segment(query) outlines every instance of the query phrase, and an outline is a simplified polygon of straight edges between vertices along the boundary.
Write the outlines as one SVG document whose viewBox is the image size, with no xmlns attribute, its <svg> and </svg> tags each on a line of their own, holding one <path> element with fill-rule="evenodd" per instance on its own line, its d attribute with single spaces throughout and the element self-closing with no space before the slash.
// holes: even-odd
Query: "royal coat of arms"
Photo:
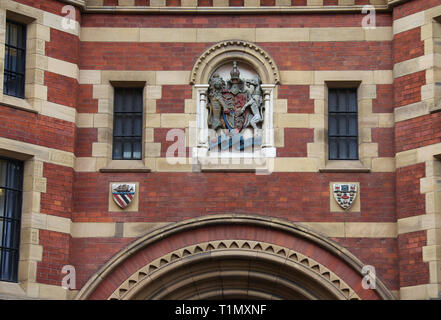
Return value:
<svg viewBox="0 0 441 320">
<path fill-rule="evenodd" d="M 112 184 L 112 193 L 113 199 L 117 205 L 123 209 L 124 209 L 129 206 L 130 202 L 131 203 L 135 196 L 136 189 L 136 185 L 134 184 Z"/>
<path fill-rule="evenodd" d="M 354 202 L 356 198 L 358 189 L 356 184 L 334 183 L 333 186 L 333 191 L 334 197 L 338 204 L 345 210 L 346 210 L 350 209 Z"/>
<path fill-rule="evenodd" d="M 237 66 L 237 62 L 233 61 L 233 68 L 230 73 L 230 79 L 226 81 L 216 73 L 211 76 L 209 83 L 209 109 L 208 124 L 211 129 L 216 130 L 219 128 L 226 129 L 233 134 L 237 134 L 246 128 L 250 126 L 257 131 L 259 125 L 263 120 L 263 98 L 260 79 L 257 75 L 255 79 L 244 79 L 240 78 L 240 72 Z"/>
</svg>

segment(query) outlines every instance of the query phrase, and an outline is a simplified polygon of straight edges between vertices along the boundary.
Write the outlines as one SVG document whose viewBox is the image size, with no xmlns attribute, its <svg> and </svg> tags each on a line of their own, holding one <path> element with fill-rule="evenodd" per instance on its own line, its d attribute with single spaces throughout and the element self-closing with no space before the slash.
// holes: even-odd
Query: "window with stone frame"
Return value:
<svg viewBox="0 0 441 320">
<path fill-rule="evenodd" d="M 24 98 L 25 94 L 25 83 L 26 61 L 26 25 L 7 20 L 6 25 L 5 57 L 4 68 L 4 89 L 3 87 L 4 94 L 20 98 Z"/>
<path fill-rule="evenodd" d="M 329 160 L 358 160 L 358 117 L 357 94 L 357 89 L 345 89 L 329 89 L 328 104 L 328 134 L 329 156 Z"/>
<path fill-rule="evenodd" d="M 4 281 L 17 282 L 18 274 L 18 270 L 20 238 L 22 198 L 23 178 L 23 163 L 19 161 L 4 158 L 0 158 L 0 281 Z"/>
<path fill-rule="evenodd" d="M 142 150 L 143 106 L 143 88 L 115 88 L 114 103 L 114 116 L 113 139 L 113 160 L 142 160 Z"/>
</svg>

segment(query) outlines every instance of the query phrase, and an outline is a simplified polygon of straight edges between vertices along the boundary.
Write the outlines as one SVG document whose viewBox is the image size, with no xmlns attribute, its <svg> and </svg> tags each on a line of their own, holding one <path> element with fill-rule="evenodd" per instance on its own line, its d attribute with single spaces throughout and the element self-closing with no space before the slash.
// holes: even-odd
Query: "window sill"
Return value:
<svg viewBox="0 0 441 320">
<path fill-rule="evenodd" d="M 3 96 L 0 100 L 0 104 L 6 106 L 17 109 L 34 113 L 39 113 L 39 111 L 25 99 L 23 98 L 19 98 L 3 94 Z"/>
<path fill-rule="evenodd" d="M 99 171 L 103 173 L 116 173 L 120 172 L 129 173 L 147 173 L 151 172 L 151 170 L 145 166 L 143 161 L 141 160 L 113 160 L 105 167 L 100 169 Z"/>
<path fill-rule="evenodd" d="M 11 299 L 15 299 L 26 296 L 26 292 L 23 289 L 19 284 L 19 283 L 12 282 L 0 281 L 0 296 L 1 298 L 5 298 L 7 297 Z"/>
<path fill-rule="evenodd" d="M 321 172 L 326 173 L 342 172 L 359 173 L 367 173 L 371 171 L 371 170 L 363 165 L 363 163 L 359 160 L 328 160 L 325 167 L 318 170 Z"/>
</svg>

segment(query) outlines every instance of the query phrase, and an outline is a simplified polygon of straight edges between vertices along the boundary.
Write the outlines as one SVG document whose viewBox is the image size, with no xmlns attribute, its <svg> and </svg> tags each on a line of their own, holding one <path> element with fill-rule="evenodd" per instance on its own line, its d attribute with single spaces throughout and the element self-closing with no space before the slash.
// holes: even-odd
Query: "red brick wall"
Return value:
<svg viewBox="0 0 441 320">
<path fill-rule="evenodd" d="M 108 6 L 117 6 L 118 4 L 118 0 L 104 0 L 103 3 L 103 5 Z"/>
<path fill-rule="evenodd" d="M 135 0 L 135 5 L 138 6 L 149 6 L 150 2 L 150 0 Z"/>
<path fill-rule="evenodd" d="M 368 0 L 355 0 L 354 4 L 357 5 L 365 5 L 370 4 L 370 1 Z"/>
<path fill-rule="evenodd" d="M 397 241 L 397 239 L 387 238 L 382 239 L 362 238 L 334 238 L 333 240 L 346 248 L 355 255 L 366 265 L 370 265 L 374 267 L 377 275 L 385 284 L 390 290 L 399 290 L 399 271 L 398 267 L 399 259 Z"/>
<path fill-rule="evenodd" d="M 77 128 L 76 133 L 75 157 L 91 157 L 92 155 L 92 146 L 94 142 L 98 142 L 98 129 L 96 128 Z"/>
<path fill-rule="evenodd" d="M 391 43 L 386 42 L 318 42 L 314 43 L 304 42 L 296 43 L 274 42 L 258 44 L 270 53 L 276 61 L 280 69 L 297 70 L 392 70 L 391 51 Z M 80 56 L 81 60 L 80 68 L 87 70 L 136 70 L 141 66 L 147 70 L 191 70 L 196 60 L 202 52 L 213 44 L 211 43 L 117 43 L 106 43 L 82 42 Z"/>
<path fill-rule="evenodd" d="M 71 236 L 63 233 L 44 230 L 39 230 L 39 243 L 43 248 L 43 254 L 42 261 L 37 262 L 37 282 L 57 286 L 61 286 L 63 277 L 67 275 L 62 273 L 63 266 L 70 264 L 70 253 L 69 251 Z"/>
<path fill-rule="evenodd" d="M 396 195 L 397 215 L 397 219 L 401 219 L 407 217 L 425 214 L 425 195 L 420 193 L 420 179 L 425 176 L 425 163 L 420 163 L 415 165 L 399 168 L 396 171 Z"/>
<path fill-rule="evenodd" d="M 198 6 L 205 7 L 209 7 L 213 6 L 213 0 L 198 0 Z"/>
<path fill-rule="evenodd" d="M 404 218 L 425 213 L 424 195 L 419 193 L 419 179 L 425 175 L 424 163 L 397 169 L 396 173 L 334 174 L 308 173 L 274 173 L 268 177 L 245 173 L 170 173 L 124 174 L 74 173 L 73 169 L 45 163 L 43 175 L 47 180 L 47 192 L 41 194 L 41 213 L 72 218 L 74 222 L 136 222 L 176 221 L 208 214 L 235 212 L 266 215 L 294 221 L 337 222 L 395 222 L 397 217 Z M 393 70 L 393 64 L 424 55 L 424 46 L 420 38 L 421 27 L 395 35 L 394 41 L 367 41 L 289 42 L 259 43 L 275 59 L 280 70 Z M 212 43 L 129 43 L 79 42 L 78 37 L 51 28 L 51 41 L 46 43 L 46 54 L 51 57 L 73 63 L 78 63 L 80 69 L 95 70 L 191 70 L 196 60 Z M 207 16 L 184 14 L 163 15 L 89 14 L 80 15 L 77 10 L 77 18 L 84 27 L 241 28 L 359 27 L 364 15 L 357 13 L 279 15 L 275 14 L 225 15 L 215 14 Z M 425 232 L 402 235 L 397 239 L 336 239 L 364 262 L 374 265 L 391 290 L 403 286 L 428 283 L 428 265 L 421 262 L 421 247 L 426 244 Z M 73 239 L 61 233 L 40 231 L 40 242 L 43 246 L 43 261 L 38 264 L 38 282 L 61 285 L 61 266 L 71 262 L 78 268 L 79 283 L 82 284 L 113 255 L 134 239 Z M 97 129 L 76 127 L 72 123 L 44 116 L 0 106 L 0 136 L 70 152 L 81 157 L 91 157 L 92 143 L 97 141 Z M 394 157 L 393 153 L 441 142 L 439 114 L 434 114 L 398 123 L 395 130 L 391 128 L 373 128 L 371 141 L 379 143 L 379 157 Z M 74 79 L 45 71 L 45 84 L 48 88 L 48 101 L 76 108 L 79 113 L 96 113 L 98 109 L 97 99 L 93 99 L 93 85 L 79 85 Z M 394 84 L 377 85 L 377 97 L 373 102 L 373 113 L 393 112 L 393 108 L 421 101 L 421 86 L 425 85 L 425 71 L 395 79 Z M 329 181 L 345 181 L 349 179 L 361 183 L 361 212 L 329 212 Z M 115 181 L 140 181 L 140 212 L 108 212 L 108 184 Z M 309 86 L 281 84 L 278 88 L 278 99 L 288 99 L 288 113 L 314 113 L 314 103 L 309 98 Z M 157 112 L 162 113 L 184 113 L 184 99 L 191 99 L 191 85 L 170 85 L 163 86 L 162 99 L 157 101 Z M 285 133 L 285 147 L 277 150 L 277 155 L 283 157 L 306 157 L 307 142 L 313 142 L 313 129 L 287 129 Z M 395 7 L 393 15 L 395 19 L 441 4 L 439 0 L 414 0 Z M 54 0 L 15 0 L 58 15 L 65 4 Z M 154 129 L 154 141 L 162 144 L 161 157 L 172 142 L 165 142 L 166 129 Z M 376 14 L 377 26 L 392 26 L 392 15 L 386 12 Z M 167 0 L 167 6 L 180 6 L 180 0 Z M 199 6 L 212 6 L 212 0 L 199 0 Z M 230 6 L 243 6 L 243 0 L 230 0 Z M 292 5 L 306 5 L 306 0 L 292 0 Z M 274 6 L 275 0 L 262 0 L 262 5 Z M 149 5 L 149 0 L 136 0 L 136 5 Z M 105 5 L 117 5 L 117 0 L 105 0 Z M 325 5 L 335 5 L 336 0 L 325 0 Z M 367 4 L 367 0 L 356 0 L 357 5 Z"/>
<path fill-rule="evenodd" d="M 305 6 L 307 4 L 307 0 L 291 0 L 291 5 L 294 6 Z"/>
<path fill-rule="evenodd" d="M 78 83 L 76 79 L 53 73 L 45 71 L 45 84 L 48 88 L 48 101 L 70 107 L 74 108 L 77 104 L 78 90 Z"/>
<path fill-rule="evenodd" d="M 314 129 L 284 128 L 284 148 L 277 148 L 277 157 L 307 157 L 307 143 L 312 143 L 314 140 Z"/>
<path fill-rule="evenodd" d="M 399 33 L 394 36 L 393 44 L 395 49 L 394 52 L 394 63 L 398 63 L 403 61 L 412 59 L 424 55 L 424 41 L 421 41 L 421 28 L 420 27 Z"/>
<path fill-rule="evenodd" d="M 395 222 L 395 192 L 394 173 L 353 174 L 350 181 L 361 181 L 361 212 L 329 212 L 329 181 L 346 181 L 348 177 L 347 173 L 331 174 L 307 173 L 274 173 L 268 176 L 259 176 L 249 173 L 161 173 L 139 174 L 119 174 L 75 173 L 73 221 L 138 221 L 143 222 L 176 221 L 208 214 L 238 212 L 278 217 L 294 221 L 336 221 Z M 140 211 L 126 213 L 108 212 L 108 183 L 116 181 L 140 181 Z M 107 199 L 99 202 L 95 199 Z"/>
<path fill-rule="evenodd" d="M 310 87 L 306 85 L 282 85 L 278 87 L 278 99 L 288 99 L 288 113 L 314 113 L 314 100 L 310 99 Z"/>
<path fill-rule="evenodd" d="M 78 89 L 78 93 L 77 106 L 76 105 L 77 112 L 82 113 L 97 113 L 98 111 L 98 101 L 97 99 L 93 99 L 93 85 L 85 84 L 81 84 Z"/>
<path fill-rule="evenodd" d="M 276 61 L 280 69 L 296 70 L 392 70 L 391 51 L 391 42 L 321 42 L 279 43 L 259 43 L 262 48 L 268 51 Z M 147 70 L 191 70 L 196 60 L 204 50 L 214 44 L 212 43 L 125 43 L 89 42 L 82 42 L 80 56 L 80 69 L 91 70 L 101 69 L 106 70 L 138 70 L 140 65 Z"/>
<path fill-rule="evenodd" d="M 305 14 L 286 15 L 272 14 L 260 14 L 234 15 L 234 19 L 229 15 L 214 14 L 209 16 L 176 14 L 172 15 L 151 15 L 147 17 L 142 15 L 121 13 L 117 15 L 99 14 L 91 14 L 90 13 L 82 15 L 82 27 L 122 27 L 127 28 L 131 27 L 144 28 L 232 28 L 266 28 L 289 27 L 311 27 L 315 28 L 326 27 L 361 27 L 362 19 L 366 16 L 359 13 Z M 390 14 L 386 13 L 377 13 L 376 20 L 377 26 L 392 26 L 392 18 Z"/>
<path fill-rule="evenodd" d="M 154 131 L 154 142 L 157 143 L 161 143 L 161 157 L 166 157 L 167 155 L 166 154 L 169 147 L 178 141 L 178 137 L 174 137 L 172 141 L 167 141 L 167 133 L 171 130 L 167 128 L 155 128 Z M 186 157 L 191 157 L 190 150 L 191 152 L 191 148 L 187 147 L 185 149 L 186 154 L 185 152 Z M 179 157 L 177 149 L 174 154 L 175 157 Z M 180 130 L 181 130 L 185 133 L 185 128 L 174 128 Z"/>
<path fill-rule="evenodd" d="M 79 52 L 80 42 L 77 36 L 64 32 L 51 28 L 50 31 L 50 42 L 46 42 L 45 48 L 47 56 L 72 63 L 78 64 L 79 60 Z"/>
<path fill-rule="evenodd" d="M 67 4 L 57 0 L 37 0 L 39 1 L 31 0 L 13 0 L 13 1 L 29 6 L 33 7 L 61 16 L 66 16 L 67 14 L 62 12 L 63 6 L 64 8 Z M 76 10 L 76 14 L 75 16 L 77 21 L 81 21 L 81 16 L 80 11 L 77 7 Z"/>
<path fill-rule="evenodd" d="M 48 163 L 44 163 L 43 170 L 43 175 L 47 180 L 46 193 L 41 193 L 41 207 L 40 209 L 41 213 L 67 218 L 71 218 L 72 210 L 73 206 L 72 201 L 72 190 L 74 179 L 74 172 L 72 168 L 52 164 Z"/>
<path fill-rule="evenodd" d="M 416 13 L 436 6 L 441 5 L 441 0 L 412 0 L 399 5 L 394 8 L 393 13 L 393 19 L 397 19 Z"/>
<path fill-rule="evenodd" d="M 170 6 L 175 7 L 181 6 L 181 0 L 166 0 L 166 6 Z"/>
<path fill-rule="evenodd" d="M 396 143 L 396 152 L 400 152 L 425 146 L 441 142 L 441 113 L 434 113 L 400 122 L 396 123 L 395 131 L 396 137 L 395 139 Z"/>
<path fill-rule="evenodd" d="M 275 0 L 261 0 L 260 3 L 261 6 L 274 6 L 275 4 Z"/>
<path fill-rule="evenodd" d="M 140 66 L 145 70 L 191 70 L 195 61 L 203 51 L 213 44 L 203 43 L 122 43 L 82 42 L 80 53 L 80 69 L 89 70 L 139 70 Z"/>
<path fill-rule="evenodd" d="M 377 98 L 372 100 L 372 105 L 373 113 L 393 113 L 394 109 L 394 97 L 393 84 L 379 84 L 375 87 L 377 87 Z"/>
<path fill-rule="evenodd" d="M 412 286 L 429 283 L 429 272 L 428 265 L 422 262 L 422 247 L 426 245 L 426 231 L 421 231 L 398 235 L 398 244 L 400 281 L 400 287 Z M 425 176 L 425 162 L 396 169 L 396 191 L 397 219 L 411 217 L 425 214 L 425 195 L 420 193 L 420 179 Z M 439 127 L 439 114 L 431 114 L 395 123 L 395 152 L 401 152 L 440 142 L 441 133 Z M 394 79 L 394 107 L 400 107 L 421 101 L 421 87 L 426 84 L 426 74 L 425 70 Z M 424 43 L 421 39 L 421 26 L 395 35 L 393 41 L 394 63 L 398 63 L 419 57 L 424 56 Z M 441 4 L 440 0 L 415 0 L 402 3 L 393 8 L 393 20 L 398 19 Z"/>
<path fill-rule="evenodd" d="M 188 85 L 166 85 L 162 87 L 162 98 L 157 101 L 156 108 L 156 113 L 185 113 L 185 99 L 192 99 L 192 86 Z"/>
<path fill-rule="evenodd" d="M 198 7 L 209 7 L 213 6 L 212 0 L 198 0 Z M 307 0 L 291 0 L 291 6 L 307 6 Z M 244 7 L 244 0 L 229 0 L 229 6 L 237 6 Z M 260 6 L 275 6 L 275 0 L 260 0 Z M 149 6 L 149 0 L 135 0 L 135 6 Z M 323 3 L 326 6 L 334 6 L 338 5 L 338 0 L 324 0 Z M 182 2 L 174 0 L 167 0 L 166 6 L 180 6 Z M 118 0 L 104 0 L 104 5 L 109 6 L 114 6 L 118 5 Z M 369 0 L 355 0 L 355 5 L 364 5 L 369 4 Z"/>
<path fill-rule="evenodd" d="M 378 156 L 381 157 L 393 157 L 395 156 L 394 147 L 394 129 L 392 128 L 372 128 L 371 134 L 372 136 L 372 142 L 377 143 L 378 143 Z"/>
<path fill-rule="evenodd" d="M 422 71 L 397 78 L 394 81 L 394 91 L 395 107 L 403 106 L 421 101 L 421 86 L 426 84 L 426 71 Z"/>
<path fill-rule="evenodd" d="M 135 239 L 131 238 L 73 238 L 71 244 L 71 249 L 70 262 L 76 269 L 77 288 L 80 289 L 94 273 L 119 251 L 125 247 Z"/>
<path fill-rule="evenodd" d="M 316 42 L 280 43 L 276 42 L 266 43 L 260 43 L 261 47 L 268 51 L 276 61 L 279 69 L 286 70 L 392 70 L 391 52 L 392 48 L 390 41 L 382 41 L 371 42 L 367 41 L 359 42 L 346 41 L 344 42 Z"/>
<path fill-rule="evenodd" d="M 238 6 L 243 7 L 244 5 L 244 0 L 229 0 L 229 6 L 233 6 L 231 7 Z"/>
<path fill-rule="evenodd" d="M 72 152 L 74 151 L 74 129 L 75 125 L 73 123 L 29 112 L 18 110 L 0 105 L 0 136 L 6 138 L 56 149 Z"/>
<path fill-rule="evenodd" d="M 338 5 L 338 0 L 324 0 L 323 3 L 323 5 L 327 6 L 328 5 Z"/>
</svg>

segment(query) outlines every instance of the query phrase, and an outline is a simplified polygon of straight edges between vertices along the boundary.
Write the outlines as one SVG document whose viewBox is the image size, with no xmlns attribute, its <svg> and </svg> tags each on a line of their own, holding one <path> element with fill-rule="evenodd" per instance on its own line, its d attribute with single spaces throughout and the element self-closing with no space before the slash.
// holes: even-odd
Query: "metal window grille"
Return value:
<svg viewBox="0 0 441 320">
<path fill-rule="evenodd" d="M 329 155 L 329 160 L 358 160 L 358 118 L 357 95 L 356 89 L 329 89 L 328 104 L 328 133 Z"/>
<path fill-rule="evenodd" d="M 142 155 L 142 121 L 143 117 L 142 113 L 143 107 L 143 88 L 115 88 L 114 117 L 113 140 L 113 160 L 128 160 L 141 159 Z"/>
<path fill-rule="evenodd" d="M 20 98 L 24 98 L 25 93 L 26 47 L 26 26 L 22 24 L 17 23 L 7 20 L 6 25 L 5 61 L 4 70 L 4 94 Z"/>
<path fill-rule="evenodd" d="M 17 282 L 19 254 L 21 218 L 22 198 L 23 172 L 23 163 L 18 161 L 0 158 L 0 281 Z"/>
</svg>

